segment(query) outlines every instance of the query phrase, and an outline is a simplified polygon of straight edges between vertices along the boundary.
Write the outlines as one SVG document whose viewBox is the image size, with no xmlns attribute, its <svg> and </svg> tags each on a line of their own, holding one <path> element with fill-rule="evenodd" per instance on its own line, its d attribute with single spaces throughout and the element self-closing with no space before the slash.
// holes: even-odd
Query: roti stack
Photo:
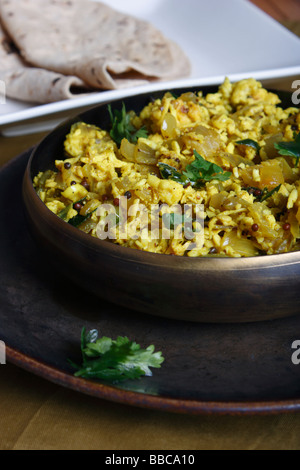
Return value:
<svg viewBox="0 0 300 470">
<path fill-rule="evenodd" d="M 162 33 L 149 23 L 117 11 L 102 3 L 98 3 L 88 0 L 22 0 L 0 0 L 0 79 L 5 81 L 8 96 L 23 100 L 43 103 L 66 99 L 100 89 L 115 89 L 144 84 L 154 80 L 170 80 L 190 75 L 190 62 L 178 45 L 164 37 Z"/>
</svg>

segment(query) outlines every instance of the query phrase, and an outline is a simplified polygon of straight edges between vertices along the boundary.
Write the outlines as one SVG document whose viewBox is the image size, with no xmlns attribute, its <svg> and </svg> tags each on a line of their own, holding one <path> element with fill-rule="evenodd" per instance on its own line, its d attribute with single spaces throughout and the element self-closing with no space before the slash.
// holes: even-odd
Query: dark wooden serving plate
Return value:
<svg viewBox="0 0 300 470">
<path fill-rule="evenodd" d="M 0 171 L 1 240 L 0 339 L 7 345 L 7 360 L 50 381 L 86 394 L 130 405 L 183 413 L 198 414 L 212 413 L 233 414 L 274 413 L 300 410 L 300 366 L 294 365 L 291 360 L 293 340 L 300 339 L 300 316 L 256 323 L 226 324 L 194 323 L 167 319 L 140 313 L 108 303 L 85 292 L 52 268 L 41 255 L 27 230 L 24 218 L 21 191 L 22 180 L 30 151 L 16 158 Z M 119 335 L 125 335 L 145 347 L 151 344 L 163 352 L 165 359 L 161 369 L 154 370 L 153 376 L 115 386 L 75 378 L 67 360 L 79 358 L 80 334 L 83 325 L 88 329 L 97 328 L 100 334 L 115 338 Z M 233 298 L 232 309 L 236 308 Z"/>
</svg>

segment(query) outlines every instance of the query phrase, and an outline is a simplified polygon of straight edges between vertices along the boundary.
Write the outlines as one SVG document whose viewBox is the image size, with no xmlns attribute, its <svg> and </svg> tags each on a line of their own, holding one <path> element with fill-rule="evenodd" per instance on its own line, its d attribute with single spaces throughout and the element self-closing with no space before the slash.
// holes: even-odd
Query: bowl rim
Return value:
<svg viewBox="0 0 300 470">
<path fill-rule="evenodd" d="M 194 257 L 169 255 L 144 251 L 123 246 L 103 240 L 97 238 L 83 232 L 62 220 L 47 207 L 38 196 L 33 186 L 32 173 L 32 164 L 41 147 L 64 127 L 69 127 L 73 124 L 80 121 L 89 113 L 104 107 L 111 103 L 119 104 L 128 99 L 133 99 L 139 97 L 151 97 L 154 92 L 137 92 L 135 95 L 99 104 L 91 107 L 82 113 L 64 120 L 44 137 L 32 150 L 26 168 L 23 180 L 23 193 L 28 191 L 28 196 L 33 199 L 39 209 L 41 217 L 50 224 L 55 225 L 64 232 L 65 236 L 73 241 L 88 248 L 92 251 L 104 252 L 112 257 L 121 259 L 144 265 L 150 265 L 172 269 L 176 268 L 186 271 L 192 271 L 201 267 L 206 270 L 212 270 L 214 271 L 222 266 L 222 270 L 230 270 L 241 271 L 259 269 L 281 266 L 286 266 L 300 263 L 300 250 L 291 252 L 243 257 L 231 257 L 209 256 Z M 191 91 L 190 86 L 185 86 L 180 88 L 155 90 L 155 94 L 179 91 L 186 92 Z M 193 87 L 193 90 L 218 89 L 219 85 L 205 85 L 201 86 Z M 292 93 L 282 90 L 268 89 L 269 91 L 290 96 Z"/>
</svg>

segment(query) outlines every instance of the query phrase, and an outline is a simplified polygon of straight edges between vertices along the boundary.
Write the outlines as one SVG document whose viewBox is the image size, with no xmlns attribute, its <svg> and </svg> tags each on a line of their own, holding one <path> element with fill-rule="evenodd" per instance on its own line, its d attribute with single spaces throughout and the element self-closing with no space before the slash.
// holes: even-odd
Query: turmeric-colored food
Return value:
<svg viewBox="0 0 300 470">
<path fill-rule="evenodd" d="M 227 78 L 216 93 L 207 94 L 188 92 L 176 97 L 167 91 L 162 98 L 151 102 L 139 113 L 124 108 L 116 110 L 113 104 L 107 108 L 111 119 L 111 127 L 107 129 L 81 122 L 74 124 L 65 140 L 65 160 L 56 161 L 57 172 L 49 171 L 35 176 L 34 184 L 41 199 L 50 210 L 67 222 L 94 237 L 98 236 L 97 228 L 106 215 L 98 209 L 110 203 L 117 215 L 113 243 L 150 252 L 194 257 L 209 256 L 239 257 L 281 253 L 299 250 L 300 225 L 300 113 L 297 107 L 281 108 L 279 96 L 264 89 L 260 82 L 250 78 L 232 84 Z M 150 223 L 150 210 L 153 205 L 203 207 L 203 236 L 200 243 L 191 244 L 184 237 L 179 239 L 173 235 L 184 220 L 169 212 L 170 236 L 166 238 L 160 225 L 155 238 L 140 230 L 137 236 L 124 238 L 118 220 L 121 198 L 126 198 L 128 208 L 141 205 L 148 210 Z M 137 213 L 130 215 L 127 221 L 128 229 L 134 221 Z M 193 208 L 191 217 L 196 216 Z"/>
</svg>

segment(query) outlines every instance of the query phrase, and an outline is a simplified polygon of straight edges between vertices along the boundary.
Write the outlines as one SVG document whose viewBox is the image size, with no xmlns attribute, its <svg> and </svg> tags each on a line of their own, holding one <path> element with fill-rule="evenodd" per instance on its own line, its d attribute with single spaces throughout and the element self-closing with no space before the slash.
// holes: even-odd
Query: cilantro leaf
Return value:
<svg viewBox="0 0 300 470">
<path fill-rule="evenodd" d="M 259 152 L 260 148 L 261 148 L 259 144 L 255 141 L 251 139 L 246 139 L 237 141 L 235 142 L 238 144 L 249 146 L 253 148 L 258 152 Z"/>
<path fill-rule="evenodd" d="M 99 379 L 113 383 L 129 379 L 136 379 L 142 376 L 151 376 L 152 372 L 150 368 L 160 368 L 161 364 L 164 360 L 162 356 L 161 352 L 154 352 L 154 346 L 150 345 L 144 350 L 135 342 L 130 341 L 127 337 L 118 337 L 115 341 L 107 337 L 98 338 L 98 334 L 97 330 L 91 330 L 88 334 L 83 327 L 81 334 L 81 343 L 82 365 L 80 366 L 71 361 L 68 362 L 75 368 L 78 369 L 74 376 L 95 379 Z"/>
<path fill-rule="evenodd" d="M 145 139 L 148 135 L 147 130 L 143 127 L 137 130 L 131 123 L 131 119 L 130 114 L 126 112 L 126 108 L 124 103 L 123 103 L 121 111 L 117 110 L 116 109 L 112 111 L 111 105 L 108 105 L 108 109 L 110 117 L 112 128 L 110 132 L 110 135 L 117 144 L 121 144 L 122 139 L 125 138 L 132 143 L 136 143 L 139 137 L 144 137 Z"/>
<path fill-rule="evenodd" d="M 219 166 L 213 163 L 206 160 L 195 150 L 194 151 L 195 160 L 192 163 L 188 165 L 183 173 L 183 175 L 187 177 L 191 183 L 194 183 L 194 185 L 198 185 L 200 183 L 207 182 L 215 179 L 221 181 L 225 181 L 230 178 L 232 172 L 226 172 Z"/>
<path fill-rule="evenodd" d="M 167 179 L 171 179 L 181 184 L 185 185 L 190 184 L 194 187 L 198 187 L 204 184 L 204 183 L 215 179 L 221 181 L 225 181 L 231 176 L 231 172 L 226 172 L 219 166 L 213 163 L 206 160 L 195 150 L 194 151 L 195 160 L 191 164 L 187 165 L 186 169 L 181 173 L 175 168 L 164 163 L 158 163 L 158 167 L 159 167 L 162 178 Z"/>
<path fill-rule="evenodd" d="M 300 131 L 298 134 L 294 134 L 294 141 L 288 142 L 282 142 L 274 143 L 274 146 L 278 151 L 280 155 L 289 156 L 296 158 L 296 166 L 298 166 L 300 155 Z"/>
</svg>

